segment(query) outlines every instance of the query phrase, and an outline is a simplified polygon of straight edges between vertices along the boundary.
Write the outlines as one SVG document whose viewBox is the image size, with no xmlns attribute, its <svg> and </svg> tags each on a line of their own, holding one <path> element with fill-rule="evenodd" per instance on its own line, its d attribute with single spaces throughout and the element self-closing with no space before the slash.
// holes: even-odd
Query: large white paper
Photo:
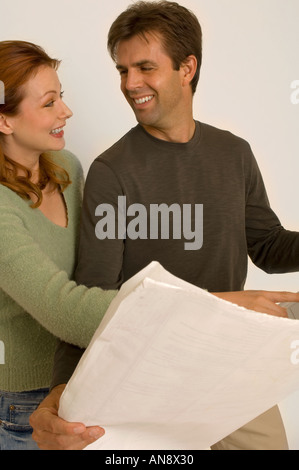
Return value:
<svg viewBox="0 0 299 470">
<path fill-rule="evenodd" d="M 250 311 L 222 300 L 173 276 L 154 262 L 122 286 L 88 347 L 61 398 L 59 413 L 65 420 L 83 422 L 87 425 L 100 425 L 106 430 L 105 436 L 86 449 L 138 450 L 143 449 L 191 450 L 205 449 L 251 420 L 274 405 L 299 388 L 299 321 L 275 317 Z"/>
</svg>

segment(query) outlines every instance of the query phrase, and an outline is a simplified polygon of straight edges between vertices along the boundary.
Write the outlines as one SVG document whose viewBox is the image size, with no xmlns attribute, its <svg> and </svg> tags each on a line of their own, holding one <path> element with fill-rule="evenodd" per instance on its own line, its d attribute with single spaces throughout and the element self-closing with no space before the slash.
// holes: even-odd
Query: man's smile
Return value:
<svg viewBox="0 0 299 470">
<path fill-rule="evenodd" d="M 139 104 L 143 104 L 147 102 L 152 100 L 154 97 L 153 95 L 149 95 L 141 98 L 133 98 L 134 102 L 138 105 Z"/>
</svg>

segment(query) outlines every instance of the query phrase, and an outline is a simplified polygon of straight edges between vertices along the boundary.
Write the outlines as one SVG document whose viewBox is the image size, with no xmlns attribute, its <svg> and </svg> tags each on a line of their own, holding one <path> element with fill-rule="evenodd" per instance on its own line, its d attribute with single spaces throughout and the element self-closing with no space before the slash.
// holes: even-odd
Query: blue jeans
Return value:
<svg viewBox="0 0 299 470">
<path fill-rule="evenodd" d="M 38 450 L 38 447 L 32 438 L 32 429 L 29 423 L 29 417 L 49 392 L 48 388 L 39 390 L 22 392 L 12 392 L 0 391 L 0 450 Z"/>
</svg>

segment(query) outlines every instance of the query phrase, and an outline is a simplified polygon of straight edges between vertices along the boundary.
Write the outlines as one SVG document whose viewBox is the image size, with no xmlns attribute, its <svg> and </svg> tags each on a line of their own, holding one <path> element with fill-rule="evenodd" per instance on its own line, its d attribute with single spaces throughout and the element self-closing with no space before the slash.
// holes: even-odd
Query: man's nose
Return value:
<svg viewBox="0 0 299 470">
<path fill-rule="evenodd" d="M 142 75 L 138 70 L 132 69 L 127 72 L 127 73 L 125 86 L 128 91 L 133 91 L 141 87 L 143 83 Z"/>
</svg>

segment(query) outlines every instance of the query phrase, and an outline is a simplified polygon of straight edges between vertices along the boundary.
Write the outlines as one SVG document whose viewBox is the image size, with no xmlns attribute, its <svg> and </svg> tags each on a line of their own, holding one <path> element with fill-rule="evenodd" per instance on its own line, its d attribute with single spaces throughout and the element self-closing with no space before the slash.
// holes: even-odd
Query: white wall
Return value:
<svg viewBox="0 0 299 470">
<path fill-rule="evenodd" d="M 297 203 L 298 196 L 299 144 L 298 124 L 299 118 L 299 104 L 291 103 L 291 83 L 299 78 L 298 46 L 299 42 L 299 0 L 180 0 L 181 4 L 190 8 L 197 14 L 203 27 L 204 39 L 204 56 L 201 78 L 194 105 L 195 117 L 200 120 L 232 131 L 250 142 L 263 174 L 272 206 L 286 228 L 299 230 Z M 86 172 L 95 157 L 119 138 L 131 127 L 135 126 L 135 117 L 120 92 L 118 75 L 106 49 L 106 38 L 109 27 L 118 14 L 128 6 L 131 0 L 50 0 L 0 0 L 0 40 L 19 39 L 35 42 L 43 46 L 50 55 L 63 60 L 59 73 L 65 94 L 65 100 L 74 113 L 74 117 L 69 121 L 66 134 L 67 148 L 78 155 Z M 247 289 L 299 290 L 299 274 L 277 275 L 266 275 L 250 264 Z M 291 449 L 299 449 L 299 392 L 281 403 L 281 408 L 286 425 Z"/>
</svg>

